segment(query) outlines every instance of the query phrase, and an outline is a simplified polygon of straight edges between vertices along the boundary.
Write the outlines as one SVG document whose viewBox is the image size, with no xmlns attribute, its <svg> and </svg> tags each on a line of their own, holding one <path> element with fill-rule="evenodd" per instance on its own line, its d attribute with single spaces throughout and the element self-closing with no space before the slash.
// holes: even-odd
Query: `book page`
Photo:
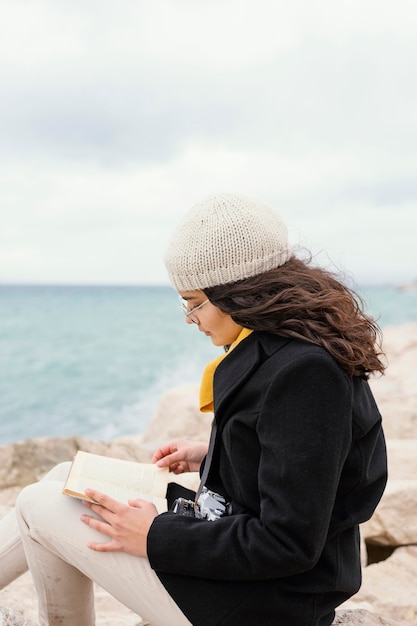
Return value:
<svg viewBox="0 0 417 626">
<path fill-rule="evenodd" d="M 159 468 L 153 464 L 122 460 L 86 452 L 78 451 L 72 464 L 63 492 L 68 495 L 88 500 L 89 498 L 84 494 L 86 488 L 94 489 L 106 494 L 119 501 L 126 503 L 130 499 L 143 499 L 153 502 L 157 507 L 158 511 L 167 510 L 167 504 L 165 497 L 169 472 L 168 468 Z"/>
</svg>

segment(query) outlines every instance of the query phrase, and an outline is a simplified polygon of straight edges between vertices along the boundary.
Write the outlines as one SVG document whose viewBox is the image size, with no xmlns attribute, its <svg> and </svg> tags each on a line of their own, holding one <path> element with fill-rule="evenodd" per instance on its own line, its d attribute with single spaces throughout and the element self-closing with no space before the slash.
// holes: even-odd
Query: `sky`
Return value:
<svg viewBox="0 0 417 626">
<path fill-rule="evenodd" d="M 411 0 L 120 0 L 0 0 L 0 283 L 107 284 L 168 284 L 162 255 L 174 225 L 190 207 L 212 193 L 231 192 L 245 193 L 274 207 L 288 223 L 291 243 L 310 249 L 320 263 L 332 266 L 359 283 L 401 283 L 417 280 L 417 1 Z"/>
</svg>

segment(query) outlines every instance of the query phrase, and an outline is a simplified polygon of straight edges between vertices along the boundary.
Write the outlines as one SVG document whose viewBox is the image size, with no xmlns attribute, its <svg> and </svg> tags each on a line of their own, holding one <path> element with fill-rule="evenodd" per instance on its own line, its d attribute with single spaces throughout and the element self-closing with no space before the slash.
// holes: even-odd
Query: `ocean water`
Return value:
<svg viewBox="0 0 417 626">
<path fill-rule="evenodd" d="M 86 437 L 108 441 L 117 436 L 142 433 L 145 429 L 165 389 L 185 383 L 198 383 L 205 364 L 221 353 L 196 327 L 185 324 L 175 293 L 170 287 L 148 287 L 0 286 L 0 444 L 35 437 L 82 435 Z M 381 287 L 361 287 L 358 292 L 366 299 L 368 312 L 378 318 L 381 327 L 417 321 L 417 293 L 405 292 L 391 286 Z"/>
</svg>

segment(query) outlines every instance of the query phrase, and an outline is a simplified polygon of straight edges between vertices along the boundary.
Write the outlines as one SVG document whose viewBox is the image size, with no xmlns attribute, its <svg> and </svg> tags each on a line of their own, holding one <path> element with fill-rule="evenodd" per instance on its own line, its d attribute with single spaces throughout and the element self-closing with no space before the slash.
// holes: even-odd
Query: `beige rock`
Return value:
<svg viewBox="0 0 417 626">
<path fill-rule="evenodd" d="M 372 518 L 361 526 L 361 531 L 367 542 L 387 546 L 398 546 L 412 544 L 417 544 L 417 479 L 413 480 L 402 479 L 398 481 L 389 481 L 384 494 Z"/>
<path fill-rule="evenodd" d="M 80 437 L 70 438 L 43 438 L 29 439 L 0 447 L 0 490 L 11 489 L 24 486 L 38 480 L 50 469 L 58 463 L 71 460 L 78 450 L 83 450 L 107 456 L 144 462 L 149 460 L 149 452 L 141 445 L 142 437 L 120 438 L 111 443 L 95 441 Z"/>
<path fill-rule="evenodd" d="M 161 443 L 179 437 L 185 437 L 194 440 L 208 440 L 210 432 L 213 415 L 210 413 L 201 413 L 199 409 L 199 399 L 198 401 L 199 390 L 198 386 L 190 384 L 168 390 L 162 397 L 158 407 L 143 437 L 143 443 L 145 446 L 150 444 Z"/>
<path fill-rule="evenodd" d="M 396 481 L 404 479 L 413 479 L 417 480 L 417 438 L 413 439 L 387 439 L 388 468 L 389 470 L 389 481 Z"/>
<path fill-rule="evenodd" d="M 0 607 L 0 626 L 35 626 L 33 622 L 29 621 L 22 615 L 10 609 L 6 608 Z"/>
<path fill-rule="evenodd" d="M 21 487 L 17 486 L 18 487 L 11 487 L 6 489 L 0 490 L 0 519 L 2 516 L 2 509 L 5 507 L 13 506 L 15 502 L 17 495 L 21 491 Z"/>
<path fill-rule="evenodd" d="M 49 469 L 62 460 L 67 460 L 72 458 L 75 450 L 75 445 L 74 440 L 57 438 L 51 439 L 40 438 L 16 442 L 8 446 L 0 446 L 0 489 L 17 486 L 23 486 L 31 482 L 35 482 Z"/>
<path fill-rule="evenodd" d="M 365 610 L 354 610 L 352 611 L 342 611 L 338 612 L 335 620 L 332 624 L 358 626 L 395 626 L 400 623 L 391 620 L 387 620 Z M 9 609 L 2 609 L 0 606 L 0 626 L 35 626 L 34 622 L 28 620 L 22 615 Z M 133 619 L 120 621 L 120 617 L 116 618 L 116 621 L 112 621 L 111 613 L 109 613 L 106 622 L 99 621 L 98 623 L 104 624 L 105 623 L 112 626 L 139 626 L 144 625 L 143 621 L 135 615 L 129 616 Z M 107 608 L 104 604 L 102 608 Z"/>
<path fill-rule="evenodd" d="M 0 607 L 8 607 L 2 611 L 10 610 L 10 615 L 18 615 L 15 619 L 19 621 L 2 622 L 2 614 L 0 608 L 0 626 L 34 626 L 38 623 L 36 595 L 31 578 L 29 573 L 26 573 L 6 588 L 0 591 Z M 146 622 L 139 616 L 135 614 L 116 600 L 110 594 L 95 584 L 94 593 L 95 591 L 96 626 L 145 626 Z"/>
<path fill-rule="evenodd" d="M 336 617 L 333 624 L 344 625 L 342 624 L 353 626 L 399 626 L 401 622 L 386 619 L 366 610 L 358 609 L 360 610 L 344 610 L 336 612 Z"/>
<path fill-rule="evenodd" d="M 384 376 L 371 378 L 370 384 L 383 417 L 385 432 L 388 439 L 409 438 L 417 438 L 417 324 L 408 324 L 396 327 L 388 327 L 384 329 L 383 347 L 387 355 L 388 367 Z"/>
<path fill-rule="evenodd" d="M 95 442 L 79 437 L 70 438 L 38 438 L 21 441 L 5 446 L 0 446 L 0 489 L 17 486 L 22 486 L 36 481 L 53 466 L 62 461 L 71 460 L 78 449 L 84 449 L 101 454 L 109 454 L 109 445 L 101 442 Z"/>
<path fill-rule="evenodd" d="M 363 581 L 361 589 L 355 596 L 342 605 L 341 610 L 351 609 L 362 609 L 371 611 L 390 619 L 409 626 L 417 626 L 417 546 L 398 547 L 389 558 L 381 562 L 370 565 L 363 570 Z"/>
</svg>

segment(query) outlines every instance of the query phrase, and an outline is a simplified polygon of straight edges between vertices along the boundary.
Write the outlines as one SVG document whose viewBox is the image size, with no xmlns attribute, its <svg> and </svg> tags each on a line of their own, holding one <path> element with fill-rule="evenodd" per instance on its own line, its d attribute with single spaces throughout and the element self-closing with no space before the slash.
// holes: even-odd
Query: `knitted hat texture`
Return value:
<svg viewBox="0 0 417 626">
<path fill-rule="evenodd" d="M 278 267 L 286 262 L 291 254 L 287 236 L 287 227 L 278 214 L 265 204 L 239 194 L 226 193 L 210 197 L 193 207 L 175 229 L 165 253 L 165 264 L 173 287 L 178 291 L 191 291 L 231 283 L 254 276 Z"/>
</svg>

